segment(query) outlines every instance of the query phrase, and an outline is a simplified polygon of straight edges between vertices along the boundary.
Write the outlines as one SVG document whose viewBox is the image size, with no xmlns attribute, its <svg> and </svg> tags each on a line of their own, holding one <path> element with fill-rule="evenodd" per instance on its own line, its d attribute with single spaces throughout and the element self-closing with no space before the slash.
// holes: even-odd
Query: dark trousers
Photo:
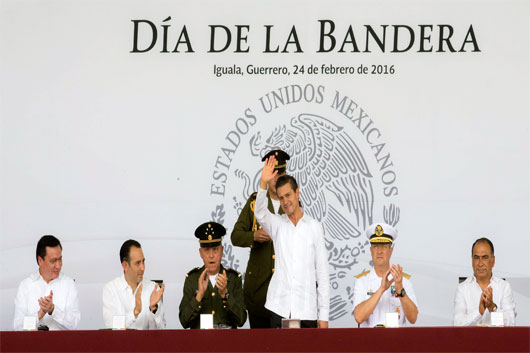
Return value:
<svg viewBox="0 0 530 353">
<path fill-rule="evenodd" d="M 282 317 L 273 312 L 271 312 L 271 316 L 270 320 L 271 328 L 281 328 L 282 321 Z M 317 322 L 317 320 L 301 320 L 301 325 L 300 323 L 301 328 L 316 328 L 318 327 Z"/>
<path fill-rule="evenodd" d="M 253 328 L 271 328 L 271 323 L 270 316 L 264 316 L 248 311 L 250 327 Z"/>
</svg>

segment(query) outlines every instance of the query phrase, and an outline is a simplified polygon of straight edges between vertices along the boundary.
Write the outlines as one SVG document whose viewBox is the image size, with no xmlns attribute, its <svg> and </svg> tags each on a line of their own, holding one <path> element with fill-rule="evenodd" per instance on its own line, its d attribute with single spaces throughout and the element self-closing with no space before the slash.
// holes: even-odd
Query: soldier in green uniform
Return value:
<svg viewBox="0 0 530 353">
<path fill-rule="evenodd" d="M 183 295 L 179 308 L 179 318 L 183 328 L 200 328 L 200 314 L 212 314 L 214 327 L 223 328 L 234 328 L 243 326 L 247 317 L 244 303 L 241 274 L 233 269 L 225 268 L 220 264 L 223 252 L 222 238 L 226 233 L 226 229 L 220 224 L 213 222 L 207 222 L 196 228 L 195 235 L 199 239 L 200 247 L 199 252 L 205 266 L 194 268 L 188 273 L 184 284 Z"/>
<path fill-rule="evenodd" d="M 244 284 L 244 291 L 245 303 L 249 314 L 250 328 L 270 328 L 270 312 L 264 307 L 268 288 L 274 269 L 274 262 L 275 258 L 274 249 L 270 236 L 265 232 L 257 222 L 254 213 L 254 207 L 257 193 L 253 193 L 247 201 L 234 227 L 231 237 L 232 245 L 242 247 L 251 247 L 250 256 L 247 266 Z M 287 153 L 281 150 L 273 150 L 263 157 L 261 161 L 264 161 L 270 156 L 274 155 L 277 162 L 275 168 L 278 172 L 275 178 L 269 184 L 268 191 L 268 208 L 270 212 L 278 214 L 284 214 L 280 206 L 280 202 L 276 194 L 276 188 L 275 184 L 278 177 L 286 174 L 287 160 L 291 159 Z"/>
</svg>

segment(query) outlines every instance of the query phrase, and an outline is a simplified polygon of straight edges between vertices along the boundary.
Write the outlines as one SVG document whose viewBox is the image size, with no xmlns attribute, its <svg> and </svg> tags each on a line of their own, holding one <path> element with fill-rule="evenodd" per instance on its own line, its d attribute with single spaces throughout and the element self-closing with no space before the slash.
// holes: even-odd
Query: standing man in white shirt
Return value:
<svg viewBox="0 0 530 353">
<path fill-rule="evenodd" d="M 103 316 L 106 328 L 113 328 L 113 318 L 116 316 L 125 316 L 125 328 L 142 329 L 162 329 L 166 325 L 162 302 L 162 297 L 165 286 L 163 283 L 159 289 L 158 284 L 152 281 L 143 281 L 145 266 L 145 258 L 140 243 L 135 240 L 127 240 L 122 246 L 120 250 L 120 259 L 123 270 L 123 274 L 105 285 L 103 289 Z"/>
<path fill-rule="evenodd" d="M 492 274 L 492 270 L 495 264 L 494 247 L 491 241 L 486 238 L 480 238 L 473 243 L 472 250 L 472 264 L 474 275 L 458 285 L 455 297 L 453 318 L 455 326 L 484 325 L 491 325 L 491 313 L 496 312 L 503 312 L 504 326 L 511 326 L 515 325 L 515 305 L 510 284 L 505 280 Z"/>
<path fill-rule="evenodd" d="M 280 200 L 280 204 L 285 214 L 279 215 L 271 213 L 267 207 L 267 186 L 270 180 L 279 172 L 275 170 L 276 160 L 273 154 L 265 161 L 255 205 L 255 215 L 258 222 L 270 236 L 273 242 L 275 253 L 275 270 L 268 289 L 265 307 L 271 311 L 271 327 L 281 327 L 281 318 L 301 319 L 301 327 L 310 327 L 327 328 L 329 319 L 330 286 L 329 281 L 328 256 L 325 245 L 322 225 L 305 213 L 299 203 L 300 190 L 293 176 L 285 175 L 278 178 L 276 185 L 277 194 Z"/>
<path fill-rule="evenodd" d="M 372 327 L 386 325 L 386 314 L 398 312 L 398 326 L 405 326 L 416 323 L 418 312 L 415 294 L 408 274 L 404 273 L 400 264 L 390 266 L 390 260 L 393 250 L 393 245 L 397 237 L 397 230 L 391 226 L 383 223 L 377 223 L 369 226 L 366 231 L 366 235 L 371 245 L 370 249 L 373 265 L 373 269 L 357 275 L 355 280 L 353 301 L 354 309 L 353 314 L 356 321 L 361 327 Z"/>
<path fill-rule="evenodd" d="M 62 265 L 62 247 L 60 241 L 52 235 L 45 235 L 39 240 L 36 250 L 36 259 L 39 267 L 38 272 L 31 275 L 20 283 L 15 300 L 15 310 L 13 322 L 14 330 L 22 330 L 24 326 L 24 317 L 31 317 L 35 318 L 37 326 L 46 326 L 51 330 L 62 330 L 75 329 L 80 321 L 80 315 L 77 290 L 74 280 L 61 273 Z"/>
</svg>

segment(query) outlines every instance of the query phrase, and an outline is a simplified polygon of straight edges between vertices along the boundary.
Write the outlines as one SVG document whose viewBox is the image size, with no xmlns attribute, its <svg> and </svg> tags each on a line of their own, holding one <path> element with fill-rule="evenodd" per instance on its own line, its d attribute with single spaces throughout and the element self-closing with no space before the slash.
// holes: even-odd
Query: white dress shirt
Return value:
<svg viewBox="0 0 530 353">
<path fill-rule="evenodd" d="M 150 298 L 156 283 L 151 281 L 142 281 L 143 285 L 141 296 L 142 308 L 137 318 L 134 317 L 135 299 L 136 290 L 133 294 L 132 289 L 126 281 L 124 275 L 122 275 L 104 285 L 102 298 L 103 302 L 103 317 L 106 328 L 113 328 L 113 316 L 125 316 L 125 327 L 137 329 L 160 329 L 164 328 L 166 324 L 163 310 L 162 299 L 158 303 L 158 308 L 155 314 L 151 312 L 149 306 L 150 302 Z M 140 288 L 140 283 L 136 289 Z"/>
<path fill-rule="evenodd" d="M 22 281 L 19 285 L 15 301 L 15 309 L 13 323 L 14 330 L 23 330 L 24 316 L 34 316 L 38 321 L 38 312 L 40 308 L 38 301 L 39 298 L 48 296 L 53 290 L 53 299 L 54 309 L 51 316 L 46 313 L 36 325 L 46 325 L 51 330 L 60 330 L 75 329 L 80 321 L 80 316 L 78 296 L 78 292 L 74 280 L 60 272 L 59 277 L 47 283 L 38 271 Z"/>
<path fill-rule="evenodd" d="M 275 251 L 275 270 L 268 288 L 267 297 L 265 307 L 275 313 L 285 318 L 294 318 L 302 320 L 315 320 L 328 321 L 329 315 L 329 280 L 328 255 L 325 247 L 323 230 L 322 225 L 305 213 L 295 227 L 286 214 L 280 215 L 272 214 L 268 209 L 267 191 L 259 187 L 255 207 L 255 216 L 259 223 L 272 239 Z"/>
<path fill-rule="evenodd" d="M 454 304 L 453 322 L 455 326 L 465 326 L 482 324 L 483 325 L 491 325 L 491 315 L 487 308 L 484 311 L 483 315 L 480 315 L 479 308 L 479 302 L 483 291 L 477 282 L 475 277 L 471 276 L 458 285 L 455 297 Z M 497 311 L 503 312 L 504 326 L 511 326 L 515 325 L 515 303 L 513 299 L 511 287 L 508 282 L 494 275 L 493 274 L 489 285 L 492 289 L 493 301 L 497 306 Z"/>
<path fill-rule="evenodd" d="M 359 327 L 373 327 L 377 325 L 386 325 L 386 314 L 389 313 L 398 312 L 399 316 L 399 326 L 401 327 L 410 325 L 404 313 L 399 296 L 395 298 L 391 293 L 391 288 L 389 287 L 382 295 L 374 310 L 368 319 L 361 323 Z M 381 286 L 381 277 L 378 277 L 373 267 L 369 272 L 369 273 L 355 280 L 353 295 L 353 306 L 354 308 L 361 303 L 369 299 Z M 414 303 L 417 306 L 416 298 L 412 284 L 409 279 L 403 277 L 402 283 L 405 290 L 406 294 Z"/>
</svg>

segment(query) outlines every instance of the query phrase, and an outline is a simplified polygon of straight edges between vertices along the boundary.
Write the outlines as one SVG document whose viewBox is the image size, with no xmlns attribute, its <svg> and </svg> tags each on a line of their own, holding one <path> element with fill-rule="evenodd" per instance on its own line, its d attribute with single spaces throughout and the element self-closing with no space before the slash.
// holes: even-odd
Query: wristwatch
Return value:
<svg viewBox="0 0 530 353">
<path fill-rule="evenodd" d="M 401 291 L 398 295 L 397 293 L 397 296 L 402 297 L 404 297 L 406 294 L 406 292 L 404 288 L 403 287 Z"/>
<path fill-rule="evenodd" d="M 496 312 L 498 308 L 496 304 L 494 302 L 493 307 L 493 308 L 491 312 Z"/>
</svg>

